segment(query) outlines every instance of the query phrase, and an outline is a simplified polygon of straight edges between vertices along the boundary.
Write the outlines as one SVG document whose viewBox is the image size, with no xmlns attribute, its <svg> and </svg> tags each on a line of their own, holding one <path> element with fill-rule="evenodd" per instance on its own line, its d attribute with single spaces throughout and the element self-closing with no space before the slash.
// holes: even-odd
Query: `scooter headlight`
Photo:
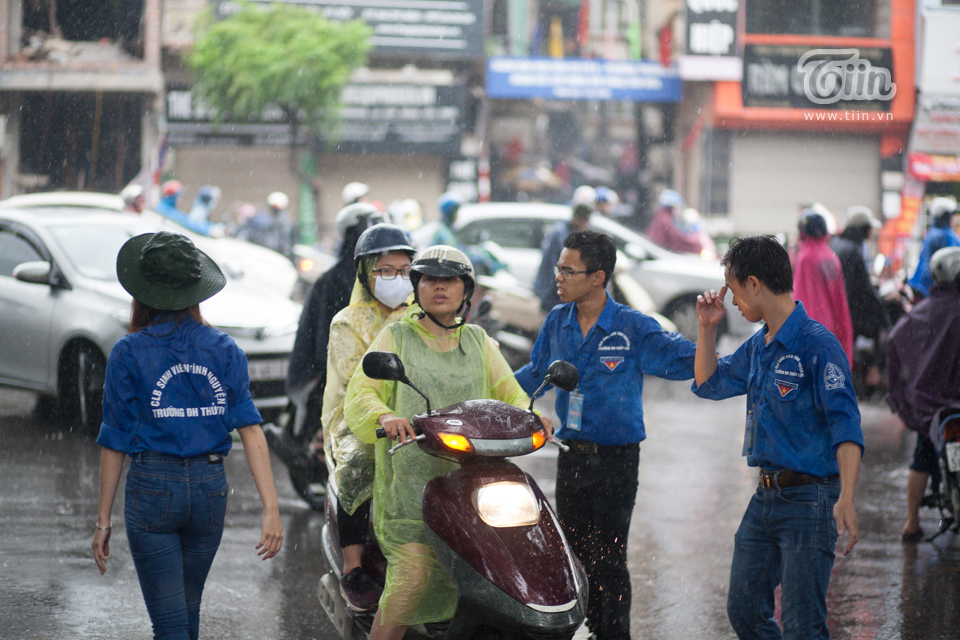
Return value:
<svg viewBox="0 0 960 640">
<path fill-rule="evenodd" d="M 510 527 L 536 525 L 540 518 L 540 512 L 535 495 L 529 485 L 519 482 L 505 481 L 485 485 L 474 492 L 474 505 L 477 512 L 485 523 L 493 527 Z"/>
</svg>

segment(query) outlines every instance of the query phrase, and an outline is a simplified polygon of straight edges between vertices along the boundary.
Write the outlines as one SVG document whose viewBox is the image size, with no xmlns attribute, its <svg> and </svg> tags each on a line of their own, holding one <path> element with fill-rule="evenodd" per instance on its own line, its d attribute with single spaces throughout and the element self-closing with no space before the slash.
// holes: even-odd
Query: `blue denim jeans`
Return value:
<svg viewBox="0 0 960 640">
<path fill-rule="evenodd" d="M 198 636 L 200 603 L 205 581 L 221 540 L 228 493 L 228 485 L 223 463 L 209 463 L 207 456 L 185 459 L 149 454 L 137 454 L 128 468 L 125 497 L 125 518 L 127 537 L 156 640 L 196 640 Z"/>
<path fill-rule="evenodd" d="M 826 596 L 835 555 L 837 532 L 832 510 L 839 497 L 839 483 L 824 483 L 788 488 L 759 489 L 752 497 L 736 535 L 727 606 L 728 616 L 740 640 L 780 640 L 828 640 Z M 775 603 L 774 590 L 781 584 L 782 633 L 774 617 Z"/>
</svg>

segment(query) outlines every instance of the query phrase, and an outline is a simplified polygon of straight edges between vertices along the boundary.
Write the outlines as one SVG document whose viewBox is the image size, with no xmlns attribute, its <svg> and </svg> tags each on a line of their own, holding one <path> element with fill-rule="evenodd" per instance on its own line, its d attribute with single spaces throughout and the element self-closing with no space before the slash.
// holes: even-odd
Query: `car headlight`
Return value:
<svg viewBox="0 0 960 640">
<path fill-rule="evenodd" d="M 478 514 L 485 523 L 493 527 L 510 527 L 536 525 L 540 518 L 540 512 L 535 495 L 527 483 L 507 481 L 488 484 L 476 490 L 473 497 L 474 505 Z"/>
</svg>

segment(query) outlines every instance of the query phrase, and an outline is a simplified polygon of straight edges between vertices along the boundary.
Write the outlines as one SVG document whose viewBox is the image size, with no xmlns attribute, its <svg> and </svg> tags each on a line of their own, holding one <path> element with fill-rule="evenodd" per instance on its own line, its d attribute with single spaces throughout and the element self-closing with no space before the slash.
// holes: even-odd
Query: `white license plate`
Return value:
<svg viewBox="0 0 960 640">
<path fill-rule="evenodd" d="M 948 468 L 950 472 L 960 471 L 960 442 L 951 442 L 945 444 L 946 455 Z"/>
<path fill-rule="evenodd" d="M 248 360 L 248 374 L 251 382 L 256 381 L 286 379 L 288 367 L 288 359 L 266 359 L 262 360 Z"/>
</svg>

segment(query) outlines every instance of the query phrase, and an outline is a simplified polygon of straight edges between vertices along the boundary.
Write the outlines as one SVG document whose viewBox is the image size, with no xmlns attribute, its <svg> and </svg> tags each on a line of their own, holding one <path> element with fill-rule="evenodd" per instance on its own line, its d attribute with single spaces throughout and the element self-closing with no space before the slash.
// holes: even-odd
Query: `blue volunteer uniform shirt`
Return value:
<svg viewBox="0 0 960 640">
<path fill-rule="evenodd" d="M 717 400 L 747 394 L 748 423 L 754 423 L 754 437 L 744 445 L 748 465 L 772 470 L 787 469 L 820 477 L 834 476 L 839 473 L 836 458 L 837 447 L 844 442 L 855 442 L 863 450 L 864 444 L 859 411 L 846 355 L 836 337 L 822 325 L 809 317 L 801 303 L 797 302 L 796 307 L 768 344 L 764 342 L 769 329 L 765 326 L 755 333 L 733 354 L 720 359 L 717 371 L 699 387 L 693 382 L 693 392 L 700 397 Z"/>
<path fill-rule="evenodd" d="M 637 443 L 645 439 L 642 402 L 643 376 L 647 374 L 673 380 L 685 380 L 693 377 L 696 345 L 678 334 L 664 331 L 656 320 L 615 301 L 607 293 L 607 302 L 598 320 L 584 339 L 578 320 L 575 302 L 558 305 L 548 315 L 532 351 L 531 362 L 515 373 L 516 378 L 528 395 L 534 392 L 542 380 L 550 363 L 561 358 L 577 366 L 580 378 L 577 392 L 583 396 L 581 428 L 578 432 L 567 427 L 570 393 L 557 389 L 555 407 L 563 425 L 555 432 L 560 439 L 583 440 L 605 445 L 620 445 Z"/>
<path fill-rule="evenodd" d="M 263 421 L 250 396 L 247 358 L 230 336 L 216 329 L 203 325 L 188 317 L 178 324 L 171 318 L 125 336 L 114 345 L 107 363 L 103 421 L 97 441 L 102 446 L 131 455 L 148 452 L 190 457 L 211 453 L 227 454 L 232 446 L 231 430 Z"/>
</svg>

